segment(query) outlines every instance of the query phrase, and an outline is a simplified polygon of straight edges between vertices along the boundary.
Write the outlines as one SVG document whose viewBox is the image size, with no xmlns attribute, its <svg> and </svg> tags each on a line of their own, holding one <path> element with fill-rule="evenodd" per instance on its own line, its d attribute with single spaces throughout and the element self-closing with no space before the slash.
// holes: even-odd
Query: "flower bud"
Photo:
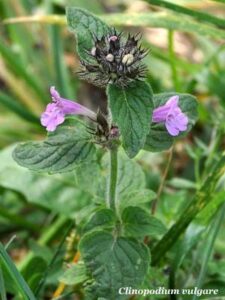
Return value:
<svg viewBox="0 0 225 300">
<path fill-rule="evenodd" d="M 125 87 L 136 80 L 141 80 L 145 77 L 146 69 L 145 65 L 142 62 L 143 58 L 147 55 L 147 51 L 141 48 L 139 44 L 140 37 L 137 36 L 139 35 L 124 37 L 114 30 L 107 35 L 100 38 L 94 37 L 93 46 L 87 53 L 91 56 L 91 60 L 81 62 L 81 67 L 79 73 L 80 78 L 100 87 L 106 87 L 110 82 L 120 87 Z"/>
</svg>

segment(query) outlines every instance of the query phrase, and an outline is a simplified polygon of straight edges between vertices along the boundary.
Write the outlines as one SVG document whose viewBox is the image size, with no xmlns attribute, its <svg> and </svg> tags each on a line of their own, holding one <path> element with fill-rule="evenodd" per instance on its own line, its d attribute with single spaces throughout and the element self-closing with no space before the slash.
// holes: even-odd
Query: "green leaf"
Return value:
<svg viewBox="0 0 225 300">
<path fill-rule="evenodd" d="M 155 198 L 156 198 L 156 193 L 151 190 L 145 189 L 140 189 L 142 190 L 138 190 L 130 192 L 129 192 L 120 198 L 119 205 L 119 209 L 121 213 L 126 207 L 131 206 L 139 206 L 148 202 L 149 202 Z"/>
<path fill-rule="evenodd" d="M 130 193 L 139 190 L 145 189 L 146 183 L 145 173 L 144 172 L 141 167 L 136 161 L 129 159 L 123 150 L 118 152 L 118 165 L 117 188 L 117 198 L 119 199 L 118 203 L 127 193 Z M 109 153 L 108 153 L 103 157 L 102 164 L 102 168 L 103 168 L 102 172 L 105 176 L 104 180 L 101 185 L 104 187 L 106 186 L 107 179 L 109 167 Z M 104 193 L 103 196 L 104 198 Z"/>
<path fill-rule="evenodd" d="M 154 105 L 154 109 L 165 104 L 171 96 L 178 95 L 179 97 L 179 107 L 181 108 L 182 112 L 186 114 L 189 120 L 188 127 L 187 131 L 182 133 L 177 137 L 182 137 L 186 135 L 192 128 L 196 121 L 198 117 L 197 106 L 197 102 L 195 97 L 191 95 L 187 94 L 175 93 L 177 92 L 171 93 L 155 94 L 153 98 Z M 172 146 L 173 141 L 177 139 L 173 137 L 168 133 L 164 124 L 156 123 L 151 124 L 150 132 L 147 137 L 145 142 L 144 149 L 148 151 L 154 152 L 166 150 Z"/>
<path fill-rule="evenodd" d="M 21 294 L 22 295 L 24 300 L 35 300 L 35 298 L 32 292 L 22 276 L 19 272 L 8 254 L 5 250 L 2 244 L 0 242 L 0 260 L 1 264 L 3 264 L 8 273 L 13 280 L 17 286 L 18 290 Z"/>
<path fill-rule="evenodd" d="M 90 270 L 95 281 L 90 285 L 88 289 L 92 296 L 95 300 L 99 297 L 104 297 L 107 295 L 107 300 L 117 299 L 121 299 L 121 297 L 118 293 L 119 288 L 129 286 L 133 286 L 138 287 L 143 281 L 148 271 L 150 260 L 149 252 L 146 246 L 133 239 L 118 237 L 117 238 L 109 233 L 104 231 L 96 231 L 87 234 L 81 239 L 79 247 L 82 256 L 86 265 Z M 97 294 L 95 299 L 93 293 Z"/>
<path fill-rule="evenodd" d="M 133 191 L 144 189 L 146 184 L 145 175 L 141 167 L 138 163 L 134 161 L 129 159 L 125 154 L 120 153 L 119 155 L 118 164 L 118 168 L 117 189 L 117 193 L 119 198 L 122 198 L 125 194 L 130 193 Z"/>
<path fill-rule="evenodd" d="M 105 195 L 105 183 L 103 183 L 103 177 L 101 173 L 101 167 L 98 161 L 91 161 L 93 162 L 84 163 L 76 167 L 74 174 L 75 176 L 75 182 L 78 187 L 84 191 L 86 191 L 87 189 L 87 183 L 88 181 L 88 193 L 92 194 L 94 198 L 97 198 Z M 95 177 L 95 180 L 93 180 L 93 173 Z"/>
<path fill-rule="evenodd" d="M 110 28 L 102 21 L 97 17 L 90 13 L 86 10 L 74 7 L 68 7 L 66 11 L 68 25 L 70 30 L 75 34 L 77 43 L 77 51 L 79 55 L 82 60 L 90 61 L 90 55 L 87 54 L 86 51 L 91 49 L 94 45 L 93 40 L 93 35 L 100 39 L 102 36 L 106 35 L 110 32 Z"/>
<path fill-rule="evenodd" d="M 26 167 L 31 170 L 38 171 L 43 171 L 52 173 L 56 173 L 72 171 L 79 163 L 86 162 L 94 159 L 95 150 L 95 146 L 91 143 L 90 138 L 86 133 L 86 132 L 79 127 L 69 126 L 65 125 L 61 126 L 43 142 L 28 142 L 23 144 L 19 144 L 15 149 L 13 153 L 13 157 L 18 164 L 22 166 Z"/>
<path fill-rule="evenodd" d="M 152 152 L 156 152 L 163 151 L 168 149 L 173 145 L 173 141 L 174 141 L 173 137 L 169 135 L 165 128 L 164 124 L 153 124 L 152 122 L 150 132 L 147 136 L 145 145 L 144 146 L 144 150 L 146 150 Z"/>
<path fill-rule="evenodd" d="M 69 269 L 65 271 L 63 275 L 59 278 L 59 281 L 67 285 L 76 285 L 81 283 L 87 280 L 88 279 L 87 272 L 85 265 L 81 262 L 80 262 L 76 264 L 72 264 Z"/>
<path fill-rule="evenodd" d="M 109 85 L 107 93 L 109 98 L 111 112 L 112 112 L 113 121 L 117 123 L 119 127 L 122 136 L 123 146 L 129 157 L 134 157 L 138 152 L 145 144 L 147 134 L 149 133 L 153 107 L 153 103 L 152 99 L 153 95 L 150 86 L 144 82 L 141 81 L 133 83 L 127 87 L 122 89 L 114 85 Z"/>
<path fill-rule="evenodd" d="M 78 222 L 77 218 L 81 218 L 83 213 L 82 211 L 87 209 L 93 209 L 91 206 L 93 196 L 79 186 L 75 181 L 73 172 L 50 175 L 31 171 L 18 165 L 12 158 L 12 152 L 15 147 L 9 147 L 0 152 L 0 186 L 4 188 L 13 190 L 22 194 L 28 202 L 36 204 L 55 213 L 71 217 L 76 217 L 76 222 Z"/>
<path fill-rule="evenodd" d="M 167 230 L 165 226 L 161 221 L 154 217 L 149 214 L 148 212 L 141 208 L 136 206 L 131 206 L 124 209 L 122 216 L 123 227 L 125 232 L 128 236 L 139 237 L 143 237 L 147 235 L 152 237 L 153 236 L 157 236 L 165 233 Z"/>
<path fill-rule="evenodd" d="M 102 227 L 107 228 L 111 228 L 114 226 L 116 218 L 114 212 L 110 209 L 103 208 L 98 210 L 92 215 L 90 219 L 84 227 L 83 229 L 84 231 L 85 232 Z"/>
</svg>

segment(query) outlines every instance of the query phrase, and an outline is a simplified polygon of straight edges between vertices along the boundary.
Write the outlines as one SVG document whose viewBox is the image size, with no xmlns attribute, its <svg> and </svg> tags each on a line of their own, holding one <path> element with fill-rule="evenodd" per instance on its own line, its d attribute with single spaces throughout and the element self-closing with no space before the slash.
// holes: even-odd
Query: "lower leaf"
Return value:
<svg viewBox="0 0 225 300">
<path fill-rule="evenodd" d="M 134 239 L 113 236 L 112 234 L 104 231 L 95 231 L 85 235 L 80 242 L 79 248 L 83 259 L 87 267 L 92 272 L 93 282 L 88 287 L 89 294 L 92 294 L 93 299 L 97 299 L 97 297 L 104 297 L 107 295 L 107 300 L 120 299 L 124 299 L 124 296 L 119 294 L 119 289 L 122 287 L 127 287 L 131 286 L 135 288 L 139 286 L 144 280 L 149 268 L 150 260 L 150 255 L 147 247 L 143 244 Z"/>
<path fill-rule="evenodd" d="M 13 153 L 13 157 L 18 164 L 27 168 L 31 170 L 40 171 L 44 171 L 52 173 L 66 172 L 71 171 L 76 167 L 76 165 L 82 162 L 94 159 L 95 147 L 93 143 L 91 143 L 90 138 L 87 134 L 83 129 L 79 127 L 65 126 L 61 126 L 52 134 L 44 141 L 40 142 L 28 142 L 23 144 L 19 144 L 15 149 Z"/>
</svg>

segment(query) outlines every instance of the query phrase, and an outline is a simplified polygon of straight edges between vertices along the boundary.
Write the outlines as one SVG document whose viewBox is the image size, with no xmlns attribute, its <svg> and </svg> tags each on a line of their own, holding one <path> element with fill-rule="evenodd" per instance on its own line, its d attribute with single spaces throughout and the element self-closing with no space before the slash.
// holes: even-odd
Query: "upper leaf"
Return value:
<svg viewBox="0 0 225 300">
<path fill-rule="evenodd" d="M 130 158 L 134 157 L 138 152 L 144 146 L 146 139 L 147 134 L 149 133 L 150 127 L 150 122 L 152 117 L 153 103 L 153 96 L 152 91 L 150 87 L 147 83 L 140 81 L 131 84 L 127 87 L 122 89 L 114 85 L 109 85 L 108 92 L 110 107 L 112 113 L 113 121 L 116 122 L 120 130 L 122 136 L 123 146 L 125 150 Z"/>
<path fill-rule="evenodd" d="M 97 299 L 99 297 L 104 297 L 107 295 L 108 300 L 124 298 L 118 294 L 119 288 L 129 286 L 138 287 L 143 281 L 148 271 L 150 260 L 149 252 L 146 246 L 133 239 L 120 237 L 116 237 L 109 233 L 104 231 L 94 231 L 87 234 L 81 239 L 79 247 L 82 257 L 86 265 L 90 270 L 95 281 L 89 287 L 89 291 L 92 295 L 93 299 Z M 93 296 L 94 293 L 96 297 Z"/>
<path fill-rule="evenodd" d="M 153 98 L 154 105 L 154 109 L 165 104 L 169 99 L 171 97 L 175 95 L 179 95 L 179 106 L 184 114 L 186 114 L 189 120 L 188 125 L 187 131 L 181 133 L 178 137 L 182 137 L 186 135 L 192 128 L 196 121 L 198 117 L 197 106 L 197 102 L 195 97 L 189 94 L 171 93 L 172 92 L 168 93 L 155 94 Z M 168 132 L 164 124 L 158 123 L 152 123 L 151 125 L 150 132 L 146 138 L 146 142 L 143 149 L 153 152 L 161 151 L 166 150 L 171 147 L 173 143 L 176 138 L 172 137 Z"/>
<path fill-rule="evenodd" d="M 57 173 L 71 171 L 75 168 L 76 165 L 84 161 L 94 159 L 95 150 L 95 146 L 90 140 L 90 138 L 84 130 L 80 127 L 74 127 L 62 125 L 52 134 L 50 134 L 46 140 L 41 142 L 29 142 L 18 145 L 13 152 L 13 157 L 16 161 L 20 165 L 32 170 L 39 171 L 44 171 L 52 173 Z"/>
<path fill-rule="evenodd" d="M 109 33 L 110 29 L 106 24 L 97 17 L 93 15 L 86 10 L 75 7 L 68 7 L 66 10 L 67 20 L 69 28 L 76 36 L 77 47 L 77 51 L 81 59 L 87 61 L 91 60 L 90 56 L 85 52 L 93 47 L 93 35 L 100 39 L 104 35 Z"/>
</svg>

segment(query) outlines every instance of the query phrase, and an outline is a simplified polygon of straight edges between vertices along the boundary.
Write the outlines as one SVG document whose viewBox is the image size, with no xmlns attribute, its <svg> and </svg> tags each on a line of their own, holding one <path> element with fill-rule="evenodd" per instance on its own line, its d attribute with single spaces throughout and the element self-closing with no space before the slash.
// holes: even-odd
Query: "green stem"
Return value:
<svg viewBox="0 0 225 300">
<path fill-rule="evenodd" d="M 117 181 L 118 163 L 117 152 L 117 148 L 115 148 L 110 150 L 110 174 L 109 181 L 108 200 L 108 207 L 115 211 L 116 209 L 116 191 Z"/>
</svg>

